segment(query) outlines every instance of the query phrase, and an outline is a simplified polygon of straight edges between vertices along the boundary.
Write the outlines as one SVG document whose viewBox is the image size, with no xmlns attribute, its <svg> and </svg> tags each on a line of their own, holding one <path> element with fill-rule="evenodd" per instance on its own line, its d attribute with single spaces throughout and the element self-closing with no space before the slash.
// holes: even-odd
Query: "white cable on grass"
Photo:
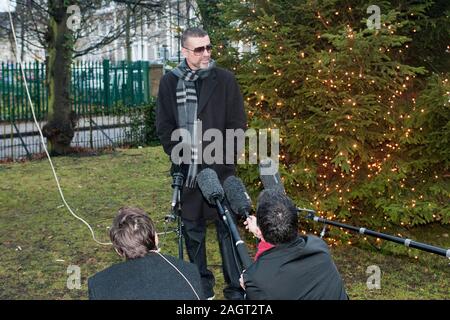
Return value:
<svg viewBox="0 0 450 320">
<path fill-rule="evenodd" d="M 15 52 L 16 60 L 18 61 L 22 75 L 28 99 L 31 108 L 33 119 L 39 132 L 39 133 L 43 147 L 49 161 L 61 198 L 64 204 L 72 215 L 77 219 L 84 223 L 89 229 L 95 242 L 101 245 L 112 245 L 112 243 L 106 243 L 98 241 L 96 238 L 92 228 L 85 220 L 75 214 L 70 207 L 66 201 L 60 185 L 59 180 L 50 156 L 46 147 L 43 135 L 38 122 L 36 118 L 33 103 L 31 99 L 25 74 L 22 64 L 21 58 L 18 55 L 18 44 L 16 36 L 13 22 L 10 9 L 10 2 L 11 1 L 7 0 L 7 8 L 10 20 L 11 28 L 16 48 Z"/>
</svg>

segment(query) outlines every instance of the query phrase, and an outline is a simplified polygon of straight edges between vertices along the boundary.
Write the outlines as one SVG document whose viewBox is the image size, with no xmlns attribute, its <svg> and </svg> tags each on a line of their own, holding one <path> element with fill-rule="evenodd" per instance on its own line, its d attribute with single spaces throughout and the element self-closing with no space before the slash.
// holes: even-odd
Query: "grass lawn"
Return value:
<svg viewBox="0 0 450 320">
<path fill-rule="evenodd" d="M 0 165 L 0 299 L 87 299 L 87 278 L 97 272 L 120 260 L 111 247 L 95 244 L 86 226 L 72 216 L 62 204 L 47 160 Z M 171 194 L 168 158 L 159 146 L 147 148 L 123 150 L 91 157 L 64 157 L 54 158 L 55 166 L 67 201 L 74 211 L 90 223 L 100 241 L 108 242 L 108 228 L 120 206 L 138 206 L 150 213 L 160 232 L 174 230 L 175 223 L 164 224 L 164 217 L 168 213 Z M 408 251 L 395 244 L 376 249 L 367 245 L 361 244 L 357 246 L 344 245 L 331 249 L 336 264 L 344 279 L 350 299 L 450 299 L 450 260 L 443 257 L 412 249 Z M 402 234 L 415 240 L 450 249 L 450 226 L 434 225 L 410 230 L 402 230 Z M 222 299 L 223 278 L 221 274 L 220 257 L 214 228 L 211 224 L 208 230 L 208 262 L 216 277 L 216 298 Z M 368 290 L 366 282 L 370 274 L 366 274 L 367 266 L 376 265 L 381 269 L 381 289 Z M 177 246 L 175 233 L 171 232 L 160 236 L 162 252 L 177 256 Z M 79 265 L 82 279 L 80 289 L 67 289 L 68 276 L 67 270 L 70 265 Z M 253 242 L 250 237 L 246 237 L 253 251 Z"/>
</svg>

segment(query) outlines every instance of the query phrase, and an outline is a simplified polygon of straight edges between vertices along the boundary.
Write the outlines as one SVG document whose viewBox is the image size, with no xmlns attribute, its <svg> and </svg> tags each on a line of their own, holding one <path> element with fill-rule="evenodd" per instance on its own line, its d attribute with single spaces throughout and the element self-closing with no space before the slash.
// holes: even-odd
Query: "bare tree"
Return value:
<svg viewBox="0 0 450 320">
<path fill-rule="evenodd" d="M 14 14 L 14 20 L 16 28 L 20 29 L 20 41 L 22 45 L 22 56 L 27 47 L 44 48 L 46 53 L 46 82 L 48 90 L 48 121 L 43 128 L 43 132 L 48 141 L 50 151 L 54 154 L 67 154 L 70 150 L 70 144 L 74 135 L 75 117 L 71 110 L 70 91 L 70 67 L 73 59 L 99 49 L 111 43 L 122 36 L 127 32 L 127 45 L 133 35 L 130 26 L 131 19 L 136 22 L 144 17 L 148 20 L 164 13 L 165 1 L 151 0 L 127 0 L 101 1 L 75 0 L 71 1 L 59 0 L 16 0 L 16 10 Z M 102 25 L 107 32 L 94 38 L 90 33 L 95 25 Z M 105 19 L 106 15 L 102 15 L 101 11 L 113 6 L 116 19 Z M 0 30 L 10 36 L 9 24 L 1 23 Z M 68 10 L 70 6 L 77 6 L 75 11 Z"/>
</svg>

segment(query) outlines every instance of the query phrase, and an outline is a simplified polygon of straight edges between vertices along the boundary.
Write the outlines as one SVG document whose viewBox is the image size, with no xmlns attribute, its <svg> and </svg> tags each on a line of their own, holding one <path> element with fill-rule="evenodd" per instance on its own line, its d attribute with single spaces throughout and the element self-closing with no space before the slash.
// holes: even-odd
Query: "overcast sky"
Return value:
<svg viewBox="0 0 450 320">
<path fill-rule="evenodd" d="M 8 1 L 6 0 L 0 0 L 0 12 L 5 12 L 9 11 L 7 9 L 7 5 Z M 11 11 L 14 11 L 15 5 L 14 1 L 12 1 L 10 0 L 11 6 Z"/>
</svg>

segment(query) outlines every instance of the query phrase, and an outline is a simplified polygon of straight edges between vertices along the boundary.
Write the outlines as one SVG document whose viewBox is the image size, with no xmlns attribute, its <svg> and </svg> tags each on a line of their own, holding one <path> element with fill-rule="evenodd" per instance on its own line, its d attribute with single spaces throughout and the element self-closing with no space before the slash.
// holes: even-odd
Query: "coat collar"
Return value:
<svg viewBox="0 0 450 320">
<path fill-rule="evenodd" d="M 270 255 L 270 259 L 274 258 L 278 259 L 281 256 L 283 256 L 287 254 L 291 254 L 293 252 L 296 254 L 301 254 L 302 251 L 306 245 L 307 241 L 307 237 L 302 236 L 298 236 L 296 239 L 288 243 L 280 244 L 273 247 L 263 252 L 260 256 L 260 258 L 267 255 Z"/>
<path fill-rule="evenodd" d="M 206 105 L 212 94 L 217 84 L 217 82 L 216 75 L 217 77 L 216 69 L 214 68 L 208 77 L 202 80 L 202 87 L 199 99 L 199 103 L 197 113 L 197 115 L 199 115 Z"/>
</svg>

